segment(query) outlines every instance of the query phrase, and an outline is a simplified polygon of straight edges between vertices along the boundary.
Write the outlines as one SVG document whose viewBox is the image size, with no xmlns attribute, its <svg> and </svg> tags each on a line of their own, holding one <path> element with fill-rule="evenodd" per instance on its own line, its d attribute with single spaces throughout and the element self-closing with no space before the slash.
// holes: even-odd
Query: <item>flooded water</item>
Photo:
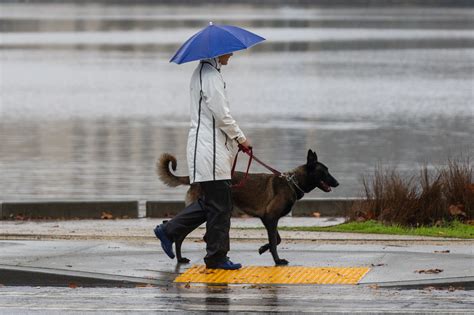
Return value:
<svg viewBox="0 0 474 315">
<path fill-rule="evenodd" d="M 333 193 L 311 192 L 310 197 L 357 197 L 361 191 L 360 176 L 371 172 L 377 164 L 394 166 L 406 173 L 416 173 L 424 162 L 436 168 L 450 158 L 473 156 L 473 133 L 474 9 L 398 8 L 338 9 L 325 8 L 280 6 L 262 8 L 247 6 L 208 7 L 143 5 L 3 4 L 0 13 L 0 118 L 0 200 L 115 199 L 151 200 L 158 199 L 182 199 L 185 188 L 166 188 L 154 175 L 154 164 L 160 153 L 169 152 L 178 157 L 178 174 L 187 174 L 185 155 L 189 115 L 188 85 L 195 63 L 180 65 L 170 64 L 168 60 L 181 43 L 210 21 L 243 26 L 267 38 L 266 42 L 249 50 L 236 53 L 222 72 L 227 84 L 232 113 L 254 145 L 256 155 L 279 170 L 285 171 L 305 162 L 307 149 L 314 149 L 341 184 Z M 255 164 L 251 170 L 257 172 L 266 171 Z"/>
</svg>

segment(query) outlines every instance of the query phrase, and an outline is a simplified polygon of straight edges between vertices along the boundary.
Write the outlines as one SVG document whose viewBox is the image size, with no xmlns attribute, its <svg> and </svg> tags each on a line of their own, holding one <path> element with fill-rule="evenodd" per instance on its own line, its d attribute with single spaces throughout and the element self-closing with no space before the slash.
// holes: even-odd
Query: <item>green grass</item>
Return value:
<svg viewBox="0 0 474 315">
<path fill-rule="evenodd" d="M 308 231 L 331 232 L 346 232 L 357 233 L 380 234 L 407 235 L 424 236 L 474 239 L 474 226 L 457 222 L 457 221 L 445 224 L 444 226 L 438 227 L 423 227 L 412 228 L 393 225 L 384 225 L 375 221 L 367 221 L 365 222 L 350 222 L 328 227 L 279 227 L 279 230 L 296 231 Z"/>
</svg>

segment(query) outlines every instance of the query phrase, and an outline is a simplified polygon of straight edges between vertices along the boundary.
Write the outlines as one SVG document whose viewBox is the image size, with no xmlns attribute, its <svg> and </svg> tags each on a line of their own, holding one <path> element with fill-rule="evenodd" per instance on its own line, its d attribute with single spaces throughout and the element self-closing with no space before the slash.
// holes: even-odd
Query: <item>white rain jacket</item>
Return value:
<svg viewBox="0 0 474 315">
<path fill-rule="evenodd" d="M 190 179 L 190 183 L 197 182 L 231 179 L 231 169 L 234 157 L 238 149 L 237 143 L 245 142 L 246 138 L 237 124 L 230 114 L 229 104 L 225 88 L 225 83 L 220 72 L 220 64 L 217 57 L 200 61 L 192 76 L 190 84 L 190 95 L 191 101 L 190 112 L 191 124 L 188 136 L 187 151 L 187 159 Z"/>
</svg>

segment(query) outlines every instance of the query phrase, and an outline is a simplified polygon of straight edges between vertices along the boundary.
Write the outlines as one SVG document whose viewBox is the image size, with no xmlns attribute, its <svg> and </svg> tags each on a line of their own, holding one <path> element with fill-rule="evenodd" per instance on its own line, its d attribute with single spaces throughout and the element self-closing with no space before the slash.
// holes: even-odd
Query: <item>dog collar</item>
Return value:
<svg viewBox="0 0 474 315">
<path fill-rule="evenodd" d="M 287 181 L 290 187 L 295 192 L 297 199 L 301 199 L 303 197 L 306 192 L 299 186 L 297 182 L 294 174 L 291 175 L 287 174 L 282 174 L 282 175 Z M 298 198 L 298 192 L 293 188 L 291 184 L 302 194 L 301 197 Z"/>
</svg>

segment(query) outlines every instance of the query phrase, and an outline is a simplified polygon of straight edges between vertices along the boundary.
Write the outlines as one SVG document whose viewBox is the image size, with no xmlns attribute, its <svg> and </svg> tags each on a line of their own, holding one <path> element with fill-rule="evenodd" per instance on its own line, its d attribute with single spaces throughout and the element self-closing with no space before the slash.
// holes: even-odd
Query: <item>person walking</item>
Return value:
<svg viewBox="0 0 474 315">
<path fill-rule="evenodd" d="M 182 46 L 171 60 L 180 63 L 197 59 L 201 60 L 191 77 L 190 90 L 191 104 L 190 108 L 191 118 L 191 125 L 188 136 L 187 149 L 187 159 L 190 183 L 199 183 L 204 197 L 191 204 L 169 221 L 159 225 L 153 231 L 159 240 L 164 251 L 171 259 L 175 257 L 172 246 L 174 241 L 187 234 L 206 220 L 206 232 L 204 238 L 206 245 L 206 255 L 204 259 L 207 268 L 218 269 L 238 269 L 242 267 L 240 263 L 234 263 L 228 258 L 230 221 L 232 209 L 231 170 L 233 158 L 237 152 L 237 146 L 241 145 L 246 149 L 251 149 L 251 144 L 231 115 L 226 92 L 226 85 L 221 73 L 221 67 L 228 64 L 233 51 L 244 49 L 233 44 L 229 45 L 227 33 L 233 32 L 231 40 L 243 38 L 245 48 L 265 39 L 239 28 L 231 26 L 215 26 L 211 23 L 208 27 L 195 35 Z M 201 41 L 194 50 L 190 49 L 190 41 L 197 38 L 200 33 L 209 42 L 204 46 Z M 195 53 L 203 47 L 210 47 L 211 51 Z M 199 58 L 204 55 L 210 58 Z M 231 47 L 221 47 L 225 44 Z M 189 57 L 194 53 L 196 57 Z M 216 49 L 212 50 L 213 43 Z"/>
</svg>

